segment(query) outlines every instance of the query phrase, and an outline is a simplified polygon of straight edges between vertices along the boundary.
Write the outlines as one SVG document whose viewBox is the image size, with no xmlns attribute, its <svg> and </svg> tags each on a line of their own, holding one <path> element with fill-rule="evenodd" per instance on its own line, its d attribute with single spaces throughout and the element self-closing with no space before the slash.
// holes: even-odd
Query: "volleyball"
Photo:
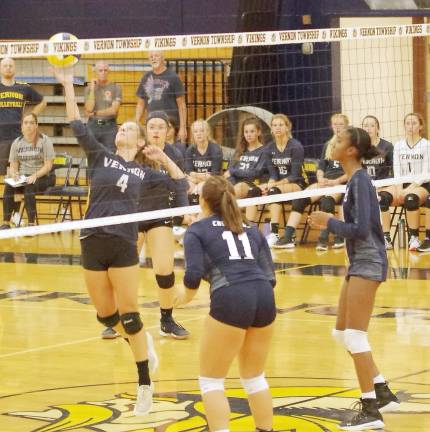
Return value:
<svg viewBox="0 0 430 432">
<path fill-rule="evenodd" d="M 54 43 L 54 51 L 60 53 L 56 55 L 51 55 L 47 57 L 48 62 L 53 66 L 62 68 L 74 66 L 79 60 L 80 56 L 75 54 L 67 54 L 67 52 L 76 49 L 77 43 L 78 38 L 70 33 L 59 33 L 52 36 L 49 41 Z M 62 52 L 66 54 L 61 54 Z"/>
</svg>

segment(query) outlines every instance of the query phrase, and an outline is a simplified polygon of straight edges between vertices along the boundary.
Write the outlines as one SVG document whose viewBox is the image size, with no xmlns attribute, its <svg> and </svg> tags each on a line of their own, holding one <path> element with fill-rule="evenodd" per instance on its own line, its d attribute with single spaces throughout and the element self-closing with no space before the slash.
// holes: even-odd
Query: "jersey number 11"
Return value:
<svg viewBox="0 0 430 432">
<path fill-rule="evenodd" d="M 239 255 L 239 253 L 233 233 L 230 231 L 225 231 L 222 233 L 222 237 L 227 243 L 230 255 L 228 259 L 233 260 L 250 259 L 254 259 L 251 248 L 250 242 L 246 232 L 240 233 L 237 237 L 242 244 L 244 252 L 244 256 Z"/>
</svg>

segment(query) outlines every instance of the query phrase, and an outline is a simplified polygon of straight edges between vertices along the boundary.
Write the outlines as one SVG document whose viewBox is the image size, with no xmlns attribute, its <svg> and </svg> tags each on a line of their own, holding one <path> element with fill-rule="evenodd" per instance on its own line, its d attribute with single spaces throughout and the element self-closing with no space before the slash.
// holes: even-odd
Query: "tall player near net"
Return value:
<svg viewBox="0 0 430 432">
<path fill-rule="evenodd" d="M 332 336 L 352 355 L 362 394 L 360 401 L 360 410 L 352 419 L 339 424 L 340 430 L 353 431 L 384 427 L 381 413 L 397 408 L 399 401 L 389 388 L 384 378 L 375 365 L 368 339 L 367 331 L 374 304 L 376 292 L 381 282 L 386 280 L 388 265 L 383 231 L 380 220 L 379 202 L 376 191 L 368 174 L 362 167 L 362 160 L 375 158 L 379 153 L 376 147 L 372 145 L 369 135 L 363 129 L 349 127 L 335 144 L 333 158 L 340 161 L 348 179 L 347 188 L 343 202 L 345 222 L 337 220 L 331 214 L 323 212 L 314 212 L 308 217 L 312 227 L 328 230 L 345 238 L 350 263 L 339 301 L 336 326 Z"/>
<path fill-rule="evenodd" d="M 81 231 L 82 262 L 87 289 L 97 312 L 97 318 L 103 325 L 114 328 L 127 338 L 135 360 L 139 379 L 134 415 L 145 415 L 150 411 L 152 404 L 152 394 L 153 390 L 149 373 L 149 359 L 152 371 L 156 368 L 157 359 L 152 346 L 152 338 L 145 332 L 138 307 L 139 270 L 137 248 L 137 223 L 124 224 L 90 228 Z M 139 151 L 143 151 L 146 157 L 160 164 L 168 171 L 172 178 L 184 179 L 183 173 L 160 149 L 151 146 L 142 150 L 144 135 L 139 125 L 134 122 L 126 122 L 119 129 L 115 139 L 117 151 L 113 154 L 97 141 L 87 127 L 81 122 L 73 85 L 73 69 L 54 69 L 55 78 L 64 86 L 67 116 L 73 131 L 88 158 L 91 188 L 86 219 L 136 213 L 142 182 L 152 182 L 165 181 L 165 175 L 142 166 L 134 160 Z"/>
<path fill-rule="evenodd" d="M 185 289 L 178 292 L 177 304 L 185 304 L 193 299 L 203 277 L 209 281 L 211 294 L 210 311 L 203 328 L 200 352 L 200 374 L 199 381 L 209 429 L 215 432 L 227 432 L 230 412 L 229 404 L 224 392 L 224 380 L 235 357 L 238 357 L 241 381 L 247 395 L 252 414 L 258 431 L 265 432 L 271 431 L 273 426 L 273 413 L 272 400 L 268 384 L 264 375 L 264 369 L 272 337 L 276 312 L 273 288 L 275 284 L 275 277 L 271 255 L 266 240 L 256 227 L 249 227 L 245 225 L 234 195 L 233 186 L 221 176 L 212 176 L 205 181 L 200 198 L 203 218 L 189 227 L 184 238 L 186 268 L 184 278 Z"/>
</svg>

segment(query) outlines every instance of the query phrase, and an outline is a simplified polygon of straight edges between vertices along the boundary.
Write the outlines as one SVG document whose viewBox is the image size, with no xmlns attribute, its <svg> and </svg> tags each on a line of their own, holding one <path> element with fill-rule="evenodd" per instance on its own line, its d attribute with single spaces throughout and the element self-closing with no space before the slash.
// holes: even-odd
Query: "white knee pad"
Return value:
<svg viewBox="0 0 430 432">
<path fill-rule="evenodd" d="M 333 329 L 332 332 L 332 336 L 338 344 L 339 343 L 343 348 L 347 348 L 345 342 L 345 337 L 344 332 L 343 330 Z"/>
<path fill-rule="evenodd" d="M 352 354 L 367 352 L 372 351 L 367 337 L 367 332 L 353 329 L 346 329 L 344 332 L 344 336 L 345 344 L 349 352 Z"/>
<path fill-rule="evenodd" d="M 217 378 L 199 377 L 199 382 L 201 393 L 202 395 L 213 391 L 224 391 L 224 378 Z"/>
<path fill-rule="evenodd" d="M 245 379 L 241 378 L 241 382 L 243 387 L 245 391 L 248 395 L 260 392 L 260 391 L 267 390 L 269 387 L 267 381 L 266 381 L 264 373 L 260 375 L 259 376 L 247 379 Z"/>
</svg>

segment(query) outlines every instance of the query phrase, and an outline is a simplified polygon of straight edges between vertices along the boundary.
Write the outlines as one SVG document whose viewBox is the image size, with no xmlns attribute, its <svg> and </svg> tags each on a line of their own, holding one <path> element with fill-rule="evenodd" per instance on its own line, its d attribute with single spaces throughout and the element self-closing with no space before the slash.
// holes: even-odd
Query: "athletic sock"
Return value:
<svg viewBox="0 0 430 432">
<path fill-rule="evenodd" d="M 173 308 L 166 309 L 160 308 L 161 315 L 161 319 L 164 320 L 168 319 L 172 317 Z"/>
<path fill-rule="evenodd" d="M 374 391 L 370 391 L 372 392 L 363 392 L 361 396 L 362 399 L 376 399 L 376 392 Z"/>
<path fill-rule="evenodd" d="M 373 378 L 373 383 L 376 384 L 384 383 L 386 382 L 384 376 L 381 374 L 378 375 Z"/>
<path fill-rule="evenodd" d="M 150 386 L 151 382 L 149 375 L 148 360 L 146 360 L 137 362 L 136 363 L 137 368 L 138 372 L 139 382 L 139 386 L 142 385 L 146 385 Z"/>
</svg>

